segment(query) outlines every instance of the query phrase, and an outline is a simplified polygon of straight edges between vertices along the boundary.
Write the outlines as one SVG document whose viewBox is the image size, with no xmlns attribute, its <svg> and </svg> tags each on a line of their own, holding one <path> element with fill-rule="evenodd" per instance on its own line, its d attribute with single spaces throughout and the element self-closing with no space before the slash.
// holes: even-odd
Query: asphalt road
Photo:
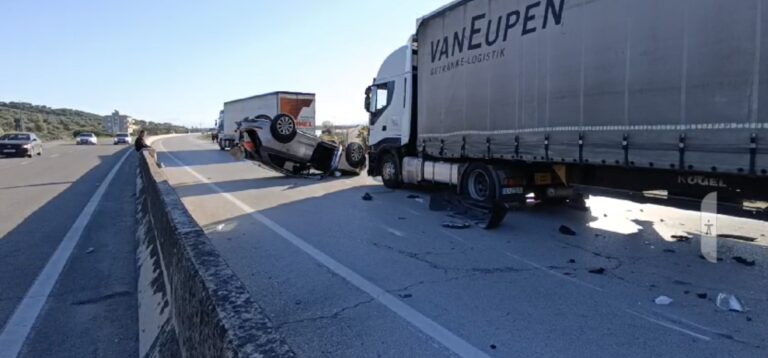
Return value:
<svg viewBox="0 0 768 358">
<path fill-rule="evenodd" d="M 442 227 L 448 213 L 428 210 L 429 194 L 418 190 L 391 191 L 367 176 L 314 180 L 283 177 L 250 162 L 235 162 L 228 154 L 195 136 L 165 139 L 155 145 L 170 180 L 194 217 L 300 357 L 577 356 L 602 357 L 633 356 L 755 357 L 768 355 L 768 237 L 768 223 L 724 216 L 718 217 L 718 232 L 735 236 L 719 240 L 719 263 L 713 264 L 699 257 L 699 213 L 602 197 L 590 197 L 588 213 L 560 207 L 537 207 L 509 214 L 500 229 L 489 231 L 474 228 L 455 230 Z M 719 293 L 735 293 L 747 307 L 747 313 L 719 310 L 715 302 Z M 674 299 L 670 305 L 657 305 L 653 300 L 663 295 Z M 736 256 L 757 261 L 753 267 L 736 262 Z M 575 231 L 574 237 L 560 232 L 561 224 Z M 372 194 L 373 201 L 360 200 L 365 192 Z"/>
<path fill-rule="evenodd" d="M 22 342 L 20 357 L 129 357 L 138 355 L 138 340 L 136 286 L 135 194 L 136 156 L 129 154 L 117 171 L 90 215 L 84 215 L 81 219 L 85 226 L 78 226 L 76 222 L 108 175 L 130 149 L 123 146 L 104 145 L 88 146 L 57 143 L 45 145 L 44 156 L 32 158 L 0 158 L 0 290 L 0 339 L 11 339 L 0 343 L 0 358 L 12 354 L 10 346 Z M 47 281 L 55 283 L 50 294 L 42 296 L 44 302 L 31 330 L 21 341 L 7 329 L 12 318 L 24 321 L 17 312 L 36 313 L 29 303 L 40 299 L 39 292 L 29 291 L 37 279 L 37 285 Z M 63 259 L 66 263 L 55 281 L 41 274 L 48 263 Z M 77 243 L 68 255 L 56 255 L 57 248 L 63 247 L 68 234 Z"/>
</svg>

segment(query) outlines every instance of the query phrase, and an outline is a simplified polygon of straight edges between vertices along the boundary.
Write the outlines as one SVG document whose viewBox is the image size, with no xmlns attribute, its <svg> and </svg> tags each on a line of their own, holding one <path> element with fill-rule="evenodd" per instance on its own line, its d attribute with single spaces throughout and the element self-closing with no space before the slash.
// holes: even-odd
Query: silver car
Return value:
<svg viewBox="0 0 768 358">
<path fill-rule="evenodd" d="M 298 130 L 294 118 L 287 114 L 279 114 L 273 118 L 263 114 L 251 118 L 247 118 L 238 123 L 239 146 L 238 150 L 242 150 L 245 158 L 260 162 L 284 174 L 299 175 L 310 174 L 311 170 L 317 170 L 327 175 L 331 175 L 337 172 L 356 175 L 364 168 L 366 162 L 365 149 L 361 143 L 353 142 L 347 144 L 345 148 L 335 143 L 322 140 L 318 137 Z"/>
</svg>

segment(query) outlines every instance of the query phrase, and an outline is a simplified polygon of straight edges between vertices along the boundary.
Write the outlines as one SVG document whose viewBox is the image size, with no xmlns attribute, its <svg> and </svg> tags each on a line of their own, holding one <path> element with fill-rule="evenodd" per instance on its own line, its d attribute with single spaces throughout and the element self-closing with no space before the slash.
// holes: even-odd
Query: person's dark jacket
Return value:
<svg viewBox="0 0 768 358">
<path fill-rule="evenodd" d="M 144 139 L 144 137 L 139 137 L 134 141 L 135 149 L 138 153 L 139 152 L 143 150 L 145 148 L 152 148 L 148 145 L 147 145 Z"/>
</svg>

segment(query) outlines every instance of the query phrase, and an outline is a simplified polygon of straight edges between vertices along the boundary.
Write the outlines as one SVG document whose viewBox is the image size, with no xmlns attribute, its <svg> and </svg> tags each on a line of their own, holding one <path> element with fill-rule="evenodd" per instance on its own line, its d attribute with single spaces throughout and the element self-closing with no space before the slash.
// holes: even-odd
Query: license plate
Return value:
<svg viewBox="0 0 768 358">
<path fill-rule="evenodd" d="M 14 153 L 17 151 L 14 149 L 4 149 L 3 152 L 6 153 Z"/>
<path fill-rule="evenodd" d="M 507 188 L 502 188 L 502 195 L 522 194 L 523 192 L 523 188 L 521 187 L 505 187 Z"/>
</svg>

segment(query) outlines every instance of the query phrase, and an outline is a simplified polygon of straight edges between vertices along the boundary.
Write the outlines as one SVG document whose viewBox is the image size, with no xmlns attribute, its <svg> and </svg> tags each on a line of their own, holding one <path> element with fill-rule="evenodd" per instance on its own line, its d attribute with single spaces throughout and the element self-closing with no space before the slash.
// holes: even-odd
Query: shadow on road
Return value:
<svg viewBox="0 0 768 358">
<path fill-rule="evenodd" d="M 49 200 L 0 238 L 0 307 L 0 327 L 4 326 L 36 278 L 106 176 L 126 151 L 121 150 L 111 155 L 98 156 L 99 163 L 72 182 L 57 182 L 0 188 L 8 194 L 11 189 L 28 190 L 43 186 L 72 184 Z M 111 285 L 120 284 L 124 279 L 115 277 L 115 273 L 122 270 L 133 274 L 135 270 L 135 243 L 128 241 L 109 241 L 123 239 L 120 234 L 94 237 L 97 231 L 94 226 L 106 227 L 110 230 L 127 230 L 121 222 L 135 222 L 135 206 L 131 198 L 136 194 L 124 188 L 135 186 L 135 172 L 136 158 L 129 154 L 102 198 L 91 221 L 88 225 L 55 287 L 43 313 L 54 305 L 70 305 L 67 300 L 72 299 L 75 304 Z M 75 329 L 63 322 L 49 326 L 51 330 L 62 330 L 67 327 L 67 332 L 57 332 L 60 338 L 52 339 L 69 347 L 101 335 L 98 331 L 110 332 L 94 320 L 92 324 L 81 324 Z M 125 321 L 120 323 L 126 327 L 136 327 L 136 323 L 123 310 L 125 305 L 135 308 L 136 297 L 132 296 L 116 297 L 112 302 L 104 303 L 112 308 L 114 317 Z M 111 218 L 112 223 L 96 222 L 99 212 L 105 210 L 105 206 L 113 210 L 127 210 L 131 214 L 126 218 Z M 106 248 L 101 255 L 89 255 L 90 260 L 85 262 L 74 257 L 84 253 L 81 245 L 102 245 Z M 92 306 L 81 306 L 79 313 L 84 320 L 92 314 L 105 314 Z M 75 269 L 88 272 L 82 278 L 63 280 L 66 272 Z M 109 340 L 115 346 L 133 345 L 129 350 L 135 349 L 135 343 L 113 341 L 114 337 Z M 115 256 L 105 262 L 96 261 L 96 256 Z M 83 343 L 78 349 L 91 350 L 95 348 Z M 73 313 L 57 310 L 57 315 Z M 135 284 L 126 286 L 135 292 Z M 66 347 L 62 347 L 61 354 L 68 352 Z M 123 234 L 133 237 L 133 232 Z M 42 316 L 38 317 L 38 327 Z M 10 211 L 14 208 L 2 208 Z"/>
</svg>

